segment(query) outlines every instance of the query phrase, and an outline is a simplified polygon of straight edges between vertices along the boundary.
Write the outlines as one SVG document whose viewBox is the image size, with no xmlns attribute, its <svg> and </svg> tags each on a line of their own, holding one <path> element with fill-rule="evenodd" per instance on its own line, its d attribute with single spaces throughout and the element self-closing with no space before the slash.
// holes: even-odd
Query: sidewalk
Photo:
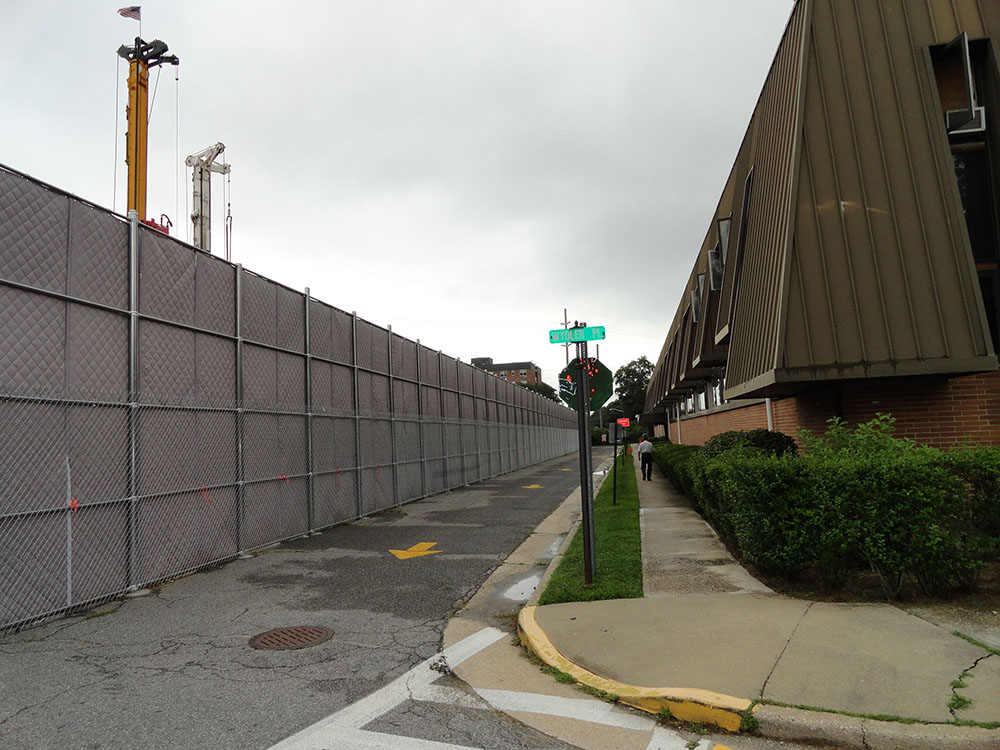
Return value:
<svg viewBox="0 0 1000 750">
<path fill-rule="evenodd" d="M 890 605 L 812 603 L 775 594 L 735 563 L 712 530 L 657 471 L 652 482 L 639 481 L 646 598 L 524 607 L 519 619 L 522 641 L 543 660 L 588 685 L 619 695 L 622 702 L 654 713 L 666 707 L 680 720 L 708 723 L 736 732 L 751 714 L 764 737 L 872 750 L 1000 749 L 1000 730 L 956 725 L 956 719 L 981 723 L 1000 722 L 1000 656 Z M 967 709 L 953 709 L 956 694 L 973 702 Z M 960 678 L 966 687 L 952 688 Z"/>
</svg>

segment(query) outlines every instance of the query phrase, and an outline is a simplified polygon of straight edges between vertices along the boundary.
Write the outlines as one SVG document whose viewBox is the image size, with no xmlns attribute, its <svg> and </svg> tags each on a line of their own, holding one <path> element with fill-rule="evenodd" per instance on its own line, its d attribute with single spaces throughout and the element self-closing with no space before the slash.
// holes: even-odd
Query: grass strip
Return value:
<svg viewBox="0 0 1000 750">
<path fill-rule="evenodd" d="M 617 482 L 617 505 L 612 505 L 614 475 L 610 475 L 605 479 L 594 501 L 596 567 L 593 586 L 584 585 L 583 544 L 582 527 L 579 527 L 561 562 L 554 572 L 539 600 L 540 605 L 568 602 L 624 598 L 638 598 L 643 597 L 641 544 L 638 494 L 633 459 L 630 455 L 625 461 L 625 465 L 616 467 L 621 469 Z"/>
</svg>

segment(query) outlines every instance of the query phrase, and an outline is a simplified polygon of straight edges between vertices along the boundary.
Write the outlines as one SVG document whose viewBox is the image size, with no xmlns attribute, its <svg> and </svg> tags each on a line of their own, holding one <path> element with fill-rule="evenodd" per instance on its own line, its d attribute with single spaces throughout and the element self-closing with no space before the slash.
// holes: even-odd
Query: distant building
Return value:
<svg viewBox="0 0 1000 750">
<path fill-rule="evenodd" d="M 1000 173 L 1000 3 L 996 0 L 798 0 L 666 337 L 649 384 L 643 422 L 677 442 L 700 443 L 722 431 L 766 426 L 793 434 L 801 427 L 820 432 L 832 416 L 857 424 L 881 412 L 894 415 L 898 434 L 940 447 L 970 442 L 1000 443 L 1000 379 L 996 353 L 1000 343 L 1000 215 L 996 180 Z"/>
<path fill-rule="evenodd" d="M 542 382 L 542 376 L 540 368 L 531 361 L 502 363 L 494 363 L 491 357 L 481 357 L 470 360 L 473 366 L 487 371 L 509 382 L 525 385 Z"/>
</svg>

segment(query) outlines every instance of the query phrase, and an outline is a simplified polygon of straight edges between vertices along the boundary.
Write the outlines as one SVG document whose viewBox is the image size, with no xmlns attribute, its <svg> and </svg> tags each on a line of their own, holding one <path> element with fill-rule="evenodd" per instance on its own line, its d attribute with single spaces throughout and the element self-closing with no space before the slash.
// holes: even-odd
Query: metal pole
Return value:
<svg viewBox="0 0 1000 750">
<path fill-rule="evenodd" d="M 422 390 L 421 363 L 420 353 L 421 349 L 420 339 L 416 340 L 416 355 L 415 353 L 416 365 L 417 402 L 418 418 L 418 432 L 421 479 L 421 497 L 427 496 L 426 479 L 426 468 L 427 458 L 425 450 L 425 437 L 424 435 L 425 425 Z"/>
<path fill-rule="evenodd" d="M 315 488 L 314 479 L 313 434 L 312 382 L 311 375 L 312 358 L 311 354 L 310 297 L 310 290 L 307 286 L 305 293 L 304 329 L 305 341 L 305 387 L 306 409 L 306 446 L 307 468 L 307 508 L 308 528 L 310 532 L 315 531 Z"/>
<path fill-rule="evenodd" d="M 594 545 L 594 531 L 592 481 L 590 465 L 589 406 L 589 378 L 586 364 L 587 350 L 586 342 L 582 342 L 577 345 L 577 360 L 579 364 L 578 389 L 578 415 L 581 483 L 580 488 L 581 496 L 584 555 L 584 563 L 585 585 L 592 585 L 596 566 L 596 559 Z"/>
<path fill-rule="evenodd" d="M 442 483 L 442 489 L 450 489 L 449 480 L 449 460 L 447 456 L 447 446 L 446 427 L 444 413 L 445 403 L 444 394 L 443 371 L 441 357 L 441 352 L 439 349 L 437 353 L 438 370 L 439 404 L 439 422 L 441 429 Z"/>
<path fill-rule="evenodd" d="M 388 361 L 389 395 L 390 429 L 391 464 L 389 470 L 392 476 L 392 500 L 394 506 L 399 504 L 397 460 L 395 405 L 393 382 L 392 343 L 393 335 L 391 325 L 387 326 L 388 334 Z"/>
<path fill-rule="evenodd" d="M 613 506 L 616 506 L 617 490 L 617 464 L 619 433 L 620 426 L 616 421 L 614 428 L 614 447 L 613 470 Z"/>
<path fill-rule="evenodd" d="M 139 214 L 134 208 L 128 212 L 129 228 L 129 285 L 128 404 L 127 425 L 129 449 L 128 484 L 128 581 L 130 590 L 137 590 L 139 586 L 138 532 L 138 420 L 139 374 L 139 234 Z"/>
<path fill-rule="evenodd" d="M 462 399 L 463 394 L 461 384 L 461 369 L 459 365 L 460 360 L 456 357 L 455 364 L 458 417 L 459 425 L 458 432 L 459 436 L 460 454 L 461 478 L 460 485 L 467 485 L 466 452 L 466 446 L 464 438 L 465 432 L 465 422 L 463 418 Z"/>
<path fill-rule="evenodd" d="M 66 607 L 71 606 L 73 601 L 73 555 L 72 532 L 72 516 L 75 510 L 72 500 L 72 484 L 71 477 L 70 456 L 66 454 L 65 459 L 66 515 Z"/>
<path fill-rule="evenodd" d="M 236 360 L 235 364 L 236 408 L 237 488 L 237 549 L 240 554 L 245 554 L 245 456 L 244 452 L 245 422 L 244 399 L 244 350 L 243 327 L 243 267 L 238 263 L 235 267 L 236 278 L 235 295 Z"/>
<path fill-rule="evenodd" d="M 357 336 L 357 314 L 355 310 L 352 314 L 352 352 L 353 374 L 354 406 L 356 473 L 356 488 L 357 492 L 356 503 L 356 514 L 359 518 L 362 514 L 362 493 L 363 487 L 361 461 L 359 399 L 358 357 Z"/>
</svg>

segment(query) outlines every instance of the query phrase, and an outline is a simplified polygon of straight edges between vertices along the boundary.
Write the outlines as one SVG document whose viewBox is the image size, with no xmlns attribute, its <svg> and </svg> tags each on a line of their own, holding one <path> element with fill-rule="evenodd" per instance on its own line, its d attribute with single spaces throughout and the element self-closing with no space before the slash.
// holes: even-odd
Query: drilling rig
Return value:
<svg viewBox="0 0 1000 750">
<path fill-rule="evenodd" d="M 126 162 L 128 166 L 128 181 L 127 208 L 130 212 L 134 210 L 142 221 L 160 229 L 164 228 L 158 222 L 145 220 L 146 210 L 147 149 L 148 139 L 148 76 L 150 68 L 166 64 L 179 65 L 179 58 L 168 54 L 168 44 L 156 39 L 147 43 L 137 36 L 133 46 L 124 45 L 119 48 L 118 55 L 129 61 L 129 102 L 127 110 L 128 129 L 127 134 Z"/>
<path fill-rule="evenodd" d="M 185 164 L 192 169 L 193 203 L 191 218 L 193 225 L 193 245 L 207 252 L 211 252 L 211 173 L 229 174 L 231 168 L 229 164 L 214 161 L 224 152 L 225 145 L 219 142 L 185 158 Z"/>
</svg>

